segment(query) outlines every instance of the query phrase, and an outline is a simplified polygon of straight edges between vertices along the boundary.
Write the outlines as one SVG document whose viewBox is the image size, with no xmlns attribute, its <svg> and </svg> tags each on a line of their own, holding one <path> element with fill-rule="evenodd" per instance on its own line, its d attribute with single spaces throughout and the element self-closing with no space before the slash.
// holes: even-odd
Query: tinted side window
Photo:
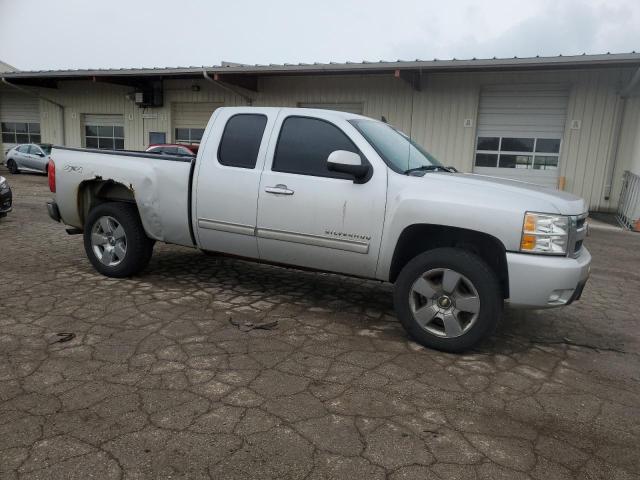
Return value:
<svg viewBox="0 0 640 480">
<path fill-rule="evenodd" d="M 39 147 L 38 147 L 34 145 L 30 145 L 29 148 L 29 153 L 33 155 L 38 155 L 38 154 L 42 153 Z"/>
<path fill-rule="evenodd" d="M 255 168 L 258 153 L 267 121 L 267 117 L 263 115 L 253 114 L 239 114 L 232 117 L 228 120 L 220 142 L 218 155 L 219 163 L 223 165 L 251 169 Z"/>
<path fill-rule="evenodd" d="M 23 145 L 19 147 L 18 148 L 18 152 L 23 153 L 28 153 L 29 149 L 29 145 Z"/>
<path fill-rule="evenodd" d="M 289 117 L 283 122 L 275 154 L 272 169 L 274 171 L 326 177 L 352 179 L 350 175 L 329 171 L 327 167 L 327 158 L 333 151 L 344 150 L 356 153 L 360 153 L 351 140 L 336 126 L 328 122 L 318 119 L 302 117 Z"/>
</svg>

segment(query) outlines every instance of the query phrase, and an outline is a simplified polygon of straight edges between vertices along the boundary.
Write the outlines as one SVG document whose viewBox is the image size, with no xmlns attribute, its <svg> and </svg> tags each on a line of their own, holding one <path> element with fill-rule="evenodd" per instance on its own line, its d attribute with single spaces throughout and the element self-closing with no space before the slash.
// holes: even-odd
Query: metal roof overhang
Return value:
<svg viewBox="0 0 640 480">
<path fill-rule="evenodd" d="M 547 57 L 475 59 L 396 61 L 296 64 L 251 65 L 226 62 L 217 66 L 163 68 L 100 69 L 29 71 L 7 72 L 0 75 L 13 84 L 49 87 L 55 88 L 58 81 L 87 80 L 136 86 L 142 86 L 161 79 L 194 79 L 203 77 L 203 71 L 219 80 L 246 88 L 259 77 L 305 75 L 378 75 L 393 74 L 410 82 L 415 79 L 414 74 L 437 72 L 460 72 L 485 71 L 584 69 L 640 66 L 640 53 L 633 52 L 624 54 L 607 54 Z"/>
</svg>

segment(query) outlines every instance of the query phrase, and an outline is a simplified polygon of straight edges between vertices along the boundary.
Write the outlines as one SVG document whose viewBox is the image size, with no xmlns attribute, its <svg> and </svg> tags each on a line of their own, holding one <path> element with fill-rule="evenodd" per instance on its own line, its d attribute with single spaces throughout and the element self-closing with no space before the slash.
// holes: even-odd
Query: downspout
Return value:
<svg viewBox="0 0 640 480">
<path fill-rule="evenodd" d="M 223 82 L 211 78 L 207 71 L 203 69 L 202 71 L 204 79 L 215 85 L 216 85 L 233 94 L 234 95 L 242 97 L 246 101 L 248 106 L 251 106 L 253 101 L 252 97 L 249 96 L 230 87 Z"/>
<path fill-rule="evenodd" d="M 62 114 L 61 129 L 62 145 L 66 145 L 65 119 L 65 107 L 61 104 L 40 95 L 40 94 L 11 83 L 4 77 L 0 78 L 2 83 L 19 91 L 25 94 L 41 99 L 50 103 L 60 108 Z"/>
<path fill-rule="evenodd" d="M 605 193 L 604 200 L 609 201 L 613 187 L 615 172 L 617 166 L 619 145 L 624 117 L 628 98 L 633 90 L 640 82 L 640 67 L 638 67 L 629 83 L 620 91 L 619 96 L 621 102 L 621 106 L 619 112 L 616 122 L 614 133 L 614 140 L 611 165 L 607 175 L 607 181 L 605 185 Z"/>
</svg>

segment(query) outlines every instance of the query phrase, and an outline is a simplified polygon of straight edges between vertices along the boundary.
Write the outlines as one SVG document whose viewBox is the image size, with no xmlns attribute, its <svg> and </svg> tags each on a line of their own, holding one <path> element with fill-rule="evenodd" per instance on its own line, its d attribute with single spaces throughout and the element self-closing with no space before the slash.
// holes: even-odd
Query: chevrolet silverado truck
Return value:
<svg viewBox="0 0 640 480">
<path fill-rule="evenodd" d="M 50 217 L 69 226 L 68 233 L 83 233 L 85 253 L 97 271 L 109 277 L 129 277 L 146 268 L 156 241 L 265 262 L 374 279 L 394 283 L 394 305 L 400 321 L 412 338 L 426 346 L 452 352 L 467 350 L 494 331 L 506 302 L 513 308 L 543 308 L 567 305 L 579 298 L 589 275 L 591 256 L 582 243 L 587 231 L 587 204 L 575 195 L 530 184 L 458 172 L 444 165 L 404 134 L 385 123 L 354 114 L 315 109 L 234 107 L 217 109 L 209 121 L 196 158 L 135 152 L 54 147 L 48 169 L 50 188 L 56 198 L 47 204 Z"/>
</svg>

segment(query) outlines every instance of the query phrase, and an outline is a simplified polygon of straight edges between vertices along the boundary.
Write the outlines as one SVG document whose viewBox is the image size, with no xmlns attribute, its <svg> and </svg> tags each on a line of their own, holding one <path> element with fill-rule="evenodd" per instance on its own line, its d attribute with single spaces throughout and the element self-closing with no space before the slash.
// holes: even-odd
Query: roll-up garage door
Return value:
<svg viewBox="0 0 640 480">
<path fill-rule="evenodd" d="M 363 115 L 363 103 L 300 103 L 297 105 L 301 108 L 305 108 L 324 109 L 340 111 L 350 113 L 358 114 Z"/>
<path fill-rule="evenodd" d="M 115 114 L 83 114 L 83 132 L 84 146 L 88 148 L 110 149 L 120 150 L 124 149 L 124 141 L 125 137 L 124 128 L 124 119 L 123 115 Z"/>
<path fill-rule="evenodd" d="M 40 120 L 39 101 L 37 98 L 15 92 L 3 92 L 0 92 L 0 127 L 2 135 L 2 147 L 0 150 L 0 156 L 3 160 L 5 152 L 17 144 L 24 143 L 41 143 L 40 128 Z"/>
<path fill-rule="evenodd" d="M 529 182 L 556 188 L 558 180 L 560 150 L 566 119 L 569 96 L 568 86 L 563 85 L 501 85 L 484 87 L 481 92 L 479 108 L 474 172 Z"/>
<path fill-rule="evenodd" d="M 215 110 L 223 105 L 222 103 L 204 102 L 178 102 L 172 104 L 172 117 L 174 141 L 177 143 L 190 144 L 199 144 L 207 124 L 212 114 Z"/>
</svg>

